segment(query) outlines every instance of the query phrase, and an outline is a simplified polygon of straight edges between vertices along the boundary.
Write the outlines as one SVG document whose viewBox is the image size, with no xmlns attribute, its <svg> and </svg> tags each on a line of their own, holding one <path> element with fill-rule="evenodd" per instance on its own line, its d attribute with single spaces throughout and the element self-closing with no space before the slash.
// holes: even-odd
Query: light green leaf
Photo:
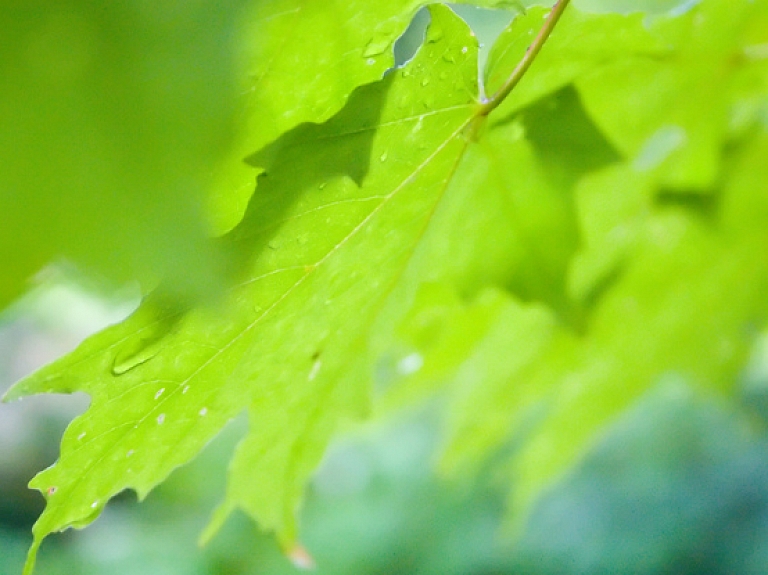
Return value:
<svg viewBox="0 0 768 575">
<path fill-rule="evenodd" d="M 250 158 L 264 171 L 243 222 L 220 241 L 241 255 L 242 278 L 218 309 L 169 310 L 151 296 L 130 319 L 84 342 L 78 350 L 21 382 L 9 392 L 9 399 L 32 393 L 86 391 L 94 402 L 65 432 L 59 463 L 35 477 L 31 485 L 47 494 L 48 506 L 35 526 L 35 550 L 47 533 L 90 523 L 113 494 L 132 488 L 142 497 L 176 467 L 192 458 L 229 419 L 246 409 L 251 430 L 238 448 L 231 470 L 227 497 L 212 527 L 213 531 L 234 508 L 246 509 L 265 528 L 278 530 L 286 545 L 296 537 L 294 514 L 305 480 L 318 461 L 332 432 L 342 420 L 359 416 L 367 409 L 367 388 L 349 370 L 373 318 L 407 262 L 469 142 L 467 135 L 477 113 L 476 45 L 465 24 L 445 7 L 434 7 L 426 44 L 408 67 L 392 72 L 382 81 L 357 90 L 342 111 L 324 124 L 301 124 Z"/>
<path fill-rule="evenodd" d="M 0 308 L 22 291 L 29 276 L 53 259 L 69 258 L 96 275 L 118 282 L 139 279 L 148 287 L 166 277 L 166 289 L 187 300 L 208 296 L 220 286 L 220 255 L 212 251 L 202 207 L 210 182 L 209 173 L 227 150 L 234 118 L 235 72 L 231 47 L 221 39 L 232 35 L 243 0 L 209 3 L 131 1 L 99 6 L 85 0 L 74 0 L 65 4 L 48 0 L 2 2 L 3 41 L 0 45 L 0 152 L 3 162 L 0 177 L 0 260 L 3 266 L 0 282 Z"/>
<path fill-rule="evenodd" d="M 662 185 L 672 189 L 705 193 L 715 184 L 722 141 L 728 136 L 739 100 L 753 100 L 766 86 L 766 59 L 748 57 L 749 47 L 768 42 L 768 9 L 765 3 L 746 1 L 726 2 L 710 0 L 702 3 L 685 17 L 657 20 L 650 26 L 652 34 L 672 49 L 666 57 L 624 58 L 580 78 L 577 83 L 581 97 L 595 122 L 617 148 L 637 161 L 641 170 L 658 172 Z"/>
<path fill-rule="evenodd" d="M 394 43 L 405 31 L 417 11 L 430 3 L 424 0 L 392 0 L 385 2 L 358 0 L 332 3 L 297 0 L 279 0 L 270 2 L 253 2 L 247 17 L 241 48 L 241 58 L 247 79 L 242 86 L 243 113 L 239 121 L 238 141 L 232 151 L 232 158 L 243 158 L 302 122 L 324 122 L 340 110 L 354 88 L 380 79 L 394 64 Z M 215 187 L 210 204 L 218 229 L 227 231 L 239 221 L 251 192 L 257 171 L 228 158 L 217 174 L 219 185 Z M 542 1 L 476 0 L 459 2 L 487 8 L 516 10 Z"/>
<path fill-rule="evenodd" d="M 604 14 L 608 13 L 621 14 L 641 13 L 649 15 L 682 14 L 700 2 L 702 0 L 574 0 L 574 6 L 580 10 L 591 13 L 599 13 Z"/>
</svg>

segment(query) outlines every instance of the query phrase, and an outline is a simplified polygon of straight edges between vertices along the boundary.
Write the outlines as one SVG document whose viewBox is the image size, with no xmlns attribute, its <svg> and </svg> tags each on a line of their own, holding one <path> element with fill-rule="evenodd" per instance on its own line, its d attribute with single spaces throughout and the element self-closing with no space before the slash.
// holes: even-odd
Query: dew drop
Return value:
<svg viewBox="0 0 768 575">
<path fill-rule="evenodd" d="M 82 441 L 82 439 L 86 436 L 86 432 L 83 432 L 79 434 L 77 438 L 78 441 Z"/>
<path fill-rule="evenodd" d="M 166 388 L 160 388 L 156 393 L 154 396 L 155 401 L 156 400 L 164 393 L 165 389 Z"/>
<path fill-rule="evenodd" d="M 165 419 L 165 414 L 160 414 L 157 418 L 157 423 L 158 425 L 162 425 L 164 423 Z"/>
<path fill-rule="evenodd" d="M 427 86 L 430 82 L 430 78 L 428 77 L 426 77 L 421 80 L 420 85 L 423 87 Z"/>
<path fill-rule="evenodd" d="M 322 365 L 322 361 L 318 359 L 313 364 L 308 375 L 308 381 L 313 381 L 317 376 L 320 370 Z"/>
<path fill-rule="evenodd" d="M 147 362 L 158 354 L 162 347 L 158 345 L 146 345 L 138 350 L 127 353 L 118 352 L 113 362 L 112 371 L 113 375 L 118 376 L 122 375 Z M 155 341 L 155 344 L 160 343 Z"/>
<path fill-rule="evenodd" d="M 454 55 L 450 52 L 446 52 L 442 57 L 444 61 L 451 63 L 454 63 L 456 60 Z"/>
<path fill-rule="evenodd" d="M 322 182 L 324 183 L 319 184 L 318 189 L 321 190 L 325 189 L 327 185 L 327 182 Z"/>
<path fill-rule="evenodd" d="M 385 162 L 387 160 L 388 156 L 387 152 L 385 152 L 381 154 L 380 158 L 379 158 L 381 162 Z"/>
<path fill-rule="evenodd" d="M 370 66 L 375 64 L 376 62 L 377 61 L 373 58 L 369 58 L 366 60 L 366 64 Z"/>
<path fill-rule="evenodd" d="M 209 410 L 205 407 L 204 406 L 201 410 L 200 408 L 199 414 L 200 416 L 204 416 L 207 415 L 208 411 Z"/>
<path fill-rule="evenodd" d="M 431 43 L 435 43 L 439 41 L 443 38 L 444 34 L 442 29 L 433 27 L 430 27 L 427 34 L 427 42 Z"/>
<path fill-rule="evenodd" d="M 131 449 L 127 451 L 126 456 L 127 458 L 131 457 L 134 453 L 134 450 L 132 449 Z"/>
<path fill-rule="evenodd" d="M 468 52 L 468 48 L 467 46 L 463 46 L 461 50 L 462 54 L 466 54 Z"/>
<path fill-rule="evenodd" d="M 96 508 L 98 507 L 98 499 L 91 504 L 91 508 L 95 509 Z"/>
<path fill-rule="evenodd" d="M 191 386 L 187 385 L 183 388 L 182 393 L 182 394 L 186 394 L 189 391 L 190 387 Z"/>
<path fill-rule="evenodd" d="M 391 39 L 389 35 L 379 34 L 370 40 L 364 49 L 362 56 L 365 58 L 369 58 L 384 53 L 391 44 Z"/>
</svg>

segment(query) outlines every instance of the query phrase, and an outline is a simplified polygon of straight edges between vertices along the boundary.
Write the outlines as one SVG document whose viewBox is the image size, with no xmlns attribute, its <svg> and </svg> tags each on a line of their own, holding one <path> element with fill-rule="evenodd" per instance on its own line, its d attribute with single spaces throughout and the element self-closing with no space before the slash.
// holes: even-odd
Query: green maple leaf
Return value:
<svg viewBox="0 0 768 575">
<path fill-rule="evenodd" d="M 209 203 L 217 229 L 227 231 L 239 221 L 252 191 L 256 170 L 238 161 L 303 122 L 324 122 L 340 110 L 354 88 L 377 80 L 394 65 L 393 45 L 406 30 L 416 11 L 430 3 L 423 0 L 395 0 L 384 2 L 357 0 L 332 4 L 299 0 L 281 0 L 273 2 L 254 2 L 247 13 L 241 56 L 245 79 L 241 86 L 242 100 L 237 141 L 226 161 L 217 172 L 218 185 L 214 187 Z M 552 0 L 528 0 L 524 2 L 504 0 L 475 0 L 459 2 L 481 7 L 516 11 L 535 5 L 552 4 Z"/>
<path fill-rule="evenodd" d="M 165 305 L 161 297 L 149 297 L 129 319 L 85 341 L 76 351 L 15 385 L 7 400 L 33 393 L 86 391 L 93 405 L 64 432 L 60 460 L 30 483 L 46 495 L 47 507 L 35 526 L 31 560 L 43 538 L 51 532 L 89 524 L 113 495 L 131 488 L 142 498 L 175 468 L 192 458 L 229 420 L 246 410 L 252 430 L 239 446 L 232 462 L 227 496 L 208 534 L 234 509 L 243 508 L 266 528 L 277 530 L 287 545 L 296 537 L 294 513 L 305 483 L 338 423 L 367 411 L 367 388 L 351 368 L 376 311 L 400 275 L 465 150 L 481 109 L 477 100 L 476 45 L 466 25 L 447 8 L 433 7 L 432 22 L 425 45 L 408 66 L 354 92 L 344 109 L 324 124 L 301 124 L 253 156 L 250 161 L 264 170 L 243 222 L 219 241 L 239 257 L 240 280 L 217 309 L 195 309 L 185 312 Z"/>
</svg>

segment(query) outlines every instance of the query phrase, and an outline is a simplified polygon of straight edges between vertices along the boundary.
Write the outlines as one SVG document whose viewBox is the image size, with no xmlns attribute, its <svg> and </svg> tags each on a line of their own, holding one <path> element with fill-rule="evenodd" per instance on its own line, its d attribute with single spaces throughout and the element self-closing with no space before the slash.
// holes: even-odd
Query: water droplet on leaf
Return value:
<svg viewBox="0 0 768 575">
<path fill-rule="evenodd" d="M 161 341 L 164 339 L 160 337 L 147 340 L 142 340 L 133 346 L 129 345 L 117 352 L 113 363 L 112 370 L 113 375 L 118 376 L 128 372 L 147 362 L 159 354 L 162 349 Z"/>
<path fill-rule="evenodd" d="M 319 372 L 322 365 L 322 361 L 318 359 L 313 364 L 308 375 L 308 381 L 313 381 L 317 376 Z"/>
<path fill-rule="evenodd" d="M 379 55 L 385 52 L 392 42 L 391 37 L 387 34 L 378 34 L 370 40 L 364 49 L 363 53 L 363 57 L 368 58 Z"/>
<path fill-rule="evenodd" d="M 429 27 L 427 34 L 427 42 L 431 43 L 435 43 L 439 41 L 443 38 L 444 34 L 443 30 L 439 28 L 435 27 Z"/>
</svg>

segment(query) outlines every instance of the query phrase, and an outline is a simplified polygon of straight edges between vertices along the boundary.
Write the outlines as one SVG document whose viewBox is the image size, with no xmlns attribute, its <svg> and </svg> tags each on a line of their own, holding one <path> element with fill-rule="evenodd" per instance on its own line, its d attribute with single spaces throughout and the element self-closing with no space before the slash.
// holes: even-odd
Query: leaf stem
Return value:
<svg viewBox="0 0 768 575">
<path fill-rule="evenodd" d="M 551 10 L 538 34 L 527 49 L 525 54 L 504 84 L 489 98 L 482 105 L 479 111 L 479 115 L 486 116 L 503 102 L 503 101 L 517 85 L 526 73 L 552 32 L 559 19 L 569 2 L 569 0 L 558 0 L 554 5 Z"/>
</svg>

